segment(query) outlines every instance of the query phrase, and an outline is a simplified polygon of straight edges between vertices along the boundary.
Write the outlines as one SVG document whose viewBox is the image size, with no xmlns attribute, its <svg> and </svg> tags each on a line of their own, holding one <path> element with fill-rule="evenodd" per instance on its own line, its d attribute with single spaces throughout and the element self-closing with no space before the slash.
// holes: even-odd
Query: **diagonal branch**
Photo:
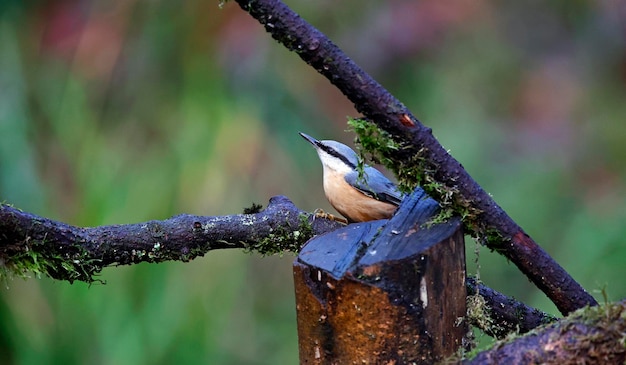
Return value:
<svg viewBox="0 0 626 365">
<path fill-rule="evenodd" d="M 152 221 L 134 224 L 80 228 L 24 212 L 5 204 L 0 204 L 0 275 L 10 273 L 24 274 L 29 271 L 46 275 L 59 280 L 93 282 L 95 276 L 106 266 L 135 264 L 141 262 L 188 261 L 215 249 L 242 248 L 264 254 L 271 254 L 286 251 L 297 252 L 304 243 L 312 237 L 338 228 L 342 225 L 334 221 L 318 218 L 307 212 L 301 211 L 285 196 L 277 196 L 270 199 L 268 207 L 258 213 L 208 217 L 207 216 L 179 215 L 163 221 Z"/>
<path fill-rule="evenodd" d="M 294 51 L 307 63 L 323 75 L 354 103 L 357 110 L 374 123 L 401 148 L 383 148 L 382 153 L 401 180 L 412 184 L 421 183 L 426 191 L 441 202 L 449 203 L 455 211 L 465 217 L 464 222 L 469 232 L 479 237 L 490 248 L 499 252 L 517 265 L 520 270 L 552 300 L 560 311 L 565 314 L 587 305 L 596 305 L 594 298 L 588 293 L 528 235 L 506 213 L 438 142 L 432 134 L 432 130 L 424 125 L 398 100 L 361 69 L 322 33 L 304 20 L 279 0 L 237 0 L 239 5 L 261 23 L 272 36 L 290 50 Z"/>
</svg>

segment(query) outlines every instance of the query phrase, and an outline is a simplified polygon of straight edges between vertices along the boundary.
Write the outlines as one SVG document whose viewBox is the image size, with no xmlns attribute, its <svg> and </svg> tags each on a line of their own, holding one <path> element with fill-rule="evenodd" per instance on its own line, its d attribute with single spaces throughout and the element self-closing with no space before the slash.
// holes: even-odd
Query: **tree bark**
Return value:
<svg viewBox="0 0 626 365">
<path fill-rule="evenodd" d="M 578 311 L 572 315 L 544 328 L 532 332 L 505 344 L 499 343 L 491 349 L 480 353 L 472 359 L 462 362 L 468 365 L 478 364 L 482 365 L 489 364 L 588 364 L 626 364 L 626 301 L 618 303 L 599 306 Z"/>
<path fill-rule="evenodd" d="M 215 249 L 240 248 L 264 254 L 271 254 L 286 251 L 297 252 L 310 237 L 342 227 L 341 223 L 321 218 L 300 210 L 285 196 L 277 196 L 270 199 L 268 207 L 258 213 L 211 217 L 188 215 L 179 215 L 163 221 L 154 221 L 132 224 L 81 228 L 34 215 L 0 203 L 0 261 L 3 269 L 0 274 L 9 272 L 21 274 L 31 271 L 60 280 L 93 282 L 95 276 L 105 267 L 113 265 L 125 265 L 143 262 L 160 262 L 169 260 L 188 261 Z"/>
<path fill-rule="evenodd" d="M 294 272 L 300 355 L 300 362 L 313 364 L 398 363 L 430 364 L 452 354 L 460 347 L 467 328 L 462 319 L 465 315 L 465 255 L 462 229 L 459 218 L 436 224 L 429 222 L 435 219 L 440 207 L 421 191 L 405 199 L 392 220 L 354 224 L 314 239 L 304 247 L 294 265 Z"/>
<path fill-rule="evenodd" d="M 265 254 L 287 251 L 296 253 L 307 239 L 343 227 L 343 225 L 331 220 L 316 217 L 307 212 L 301 211 L 284 196 L 271 197 L 268 208 L 260 212 L 227 216 L 208 217 L 188 215 L 180 215 L 164 221 L 153 221 L 136 224 L 83 228 L 55 221 L 22 211 L 5 204 L 0 205 L 0 275 L 23 274 L 30 271 L 60 280 L 92 282 L 103 267 L 144 262 L 188 261 L 215 249 L 237 248 Z M 466 285 L 470 294 L 479 294 L 492 315 L 490 326 L 501 330 L 497 334 L 488 328 L 482 327 L 489 335 L 503 336 L 506 331 L 529 330 L 545 322 L 550 316 L 516 301 L 468 278 Z M 472 324 L 479 325 L 476 320 Z"/>
<path fill-rule="evenodd" d="M 469 323 L 477 327 L 490 336 L 497 338 L 503 338 L 512 333 L 525 333 L 530 331 L 539 326 L 557 321 L 556 317 L 529 306 L 494 290 L 481 283 L 473 277 L 466 278 L 466 284 L 468 295 L 468 311 L 467 318 Z"/>
</svg>

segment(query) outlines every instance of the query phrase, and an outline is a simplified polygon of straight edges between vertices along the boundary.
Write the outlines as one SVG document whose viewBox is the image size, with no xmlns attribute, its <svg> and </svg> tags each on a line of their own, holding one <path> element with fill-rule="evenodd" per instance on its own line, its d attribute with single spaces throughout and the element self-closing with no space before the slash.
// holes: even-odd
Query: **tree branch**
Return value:
<svg viewBox="0 0 626 365">
<path fill-rule="evenodd" d="M 87 228 L 80 228 L 24 212 L 5 204 L 0 204 L 0 274 L 33 272 L 47 275 L 58 280 L 93 282 L 95 276 L 106 266 L 135 264 L 141 262 L 188 261 L 215 249 L 242 248 L 264 254 L 270 254 L 286 251 L 297 252 L 304 243 L 313 236 L 339 228 L 341 224 L 327 219 L 317 218 L 310 213 L 299 210 L 289 199 L 283 196 L 277 196 L 270 199 L 268 207 L 258 213 L 211 217 L 188 215 L 179 215 L 166 220 L 123 225 L 116 225 Z"/>
<path fill-rule="evenodd" d="M 488 287 L 472 277 L 466 277 L 466 286 L 468 297 L 468 312 L 467 317 L 470 324 L 479 328 L 488 335 L 497 338 L 503 338 L 509 334 L 517 332 L 522 333 L 528 332 L 542 325 L 557 321 L 556 317 L 529 306 L 510 297 L 496 291 Z"/>
<path fill-rule="evenodd" d="M 237 0 L 240 7 L 257 19 L 273 37 L 290 50 L 294 51 L 307 63 L 323 75 L 354 103 L 356 109 L 372 121 L 395 142 L 398 148 L 388 148 L 388 143 L 379 151 L 402 181 L 412 184 L 422 183 L 425 190 L 443 204 L 449 204 L 459 214 L 465 217 L 464 222 L 469 232 L 479 237 L 490 248 L 499 252 L 517 265 L 520 270 L 552 300 L 560 311 L 565 314 L 587 305 L 597 305 L 595 299 L 587 292 L 504 212 L 502 208 L 480 187 L 454 158 L 448 154 L 432 134 L 432 130 L 424 125 L 399 101 L 361 69 L 322 33 L 313 27 L 279 0 Z M 372 137 L 370 132 L 361 135 L 361 139 Z M 373 144 L 366 148 L 370 153 L 377 146 Z"/>
<path fill-rule="evenodd" d="M 263 254 L 272 254 L 286 251 L 297 252 L 310 238 L 343 227 L 339 222 L 316 217 L 310 213 L 299 210 L 289 199 L 283 196 L 277 196 L 270 199 L 268 206 L 265 210 L 227 216 L 212 216 L 179 215 L 166 220 L 86 228 L 77 227 L 25 212 L 6 204 L 0 204 L 0 277 L 10 275 L 21 275 L 32 272 L 59 280 L 93 282 L 96 276 L 104 267 L 135 264 L 143 262 L 156 263 L 166 261 L 189 261 L 214 249 L 238 248 Z M 518 329 L 525 332 L 549 321 L 552 317 L 496 292 L 468 277 L 467 283 L 468 295 L 479 294 L 481 313 L 468 315 L 471 323 L 480 327 L 490 335 L 500 336 Z M 485 314 L 484 308 L 490 309 Z"/>
<path fill-rule="evenodd" d="M 463 364 L 598 364 L 623 364 L 626 360 L 626 302 L 622 302 L 583 309 L 553 324 L 516 339 L 507 344 L 497 343 L 491 349 L 482 352 L 472 359 L 464 361 Z"/>
</svg>

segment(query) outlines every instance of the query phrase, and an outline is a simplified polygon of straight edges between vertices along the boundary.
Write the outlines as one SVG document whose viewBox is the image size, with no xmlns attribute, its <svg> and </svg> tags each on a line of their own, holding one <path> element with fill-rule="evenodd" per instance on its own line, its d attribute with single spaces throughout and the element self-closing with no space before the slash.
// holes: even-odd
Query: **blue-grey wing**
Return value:
<svg viewBox="0 0 626 365">
<path fill-rule="evenodd" d="M 397 186 L 384 176 L 381 172 L 374 168 L 367 165 L 364 169 L 364 176 L 359 180 L 358 172 L 354 171 L 348 173 L 345 177 L 346 182 L 364 194 L 380 201 L 387 202 L 395 205 L 399 205 L 404 196 L 397 188 Z"/>
</svg>

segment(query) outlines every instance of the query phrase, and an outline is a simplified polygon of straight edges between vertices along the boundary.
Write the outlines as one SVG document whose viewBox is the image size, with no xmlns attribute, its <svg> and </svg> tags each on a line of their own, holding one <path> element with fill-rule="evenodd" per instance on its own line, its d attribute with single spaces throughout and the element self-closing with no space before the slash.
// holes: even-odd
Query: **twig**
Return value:
<svg viewBox="0 0 626 365">
<path fill-rule="evenodd" d="M 428 193 L 441 201 L 447 193 L 457 212 L 465 217 L 465 227 L 473 234 L 481 238 L 486 245 L 502 254 L 517 265 L 520 270 L 552 300 L 560 311 L 565 314 L 587 305 L 597 305 L 595 299 L 588 293 L 557 263 L 505 213 L 503 209 L 480 187 L 454 158 L 447 153 L 434 137 L 430 128 L 425 126 L 399 101 L 361 69 L 322 33 L 313 27 L 279 0 L 237 0 L 239 5 L 261 23 L 272 36 L 290 50 L 294 51 L 307 63 L 323 75 L 354 103 L 355 107 L 403 148 L 388 150 L 388 158 L 398 162 L 396 173 L 402 172 L 403 168 L 418 166 L 422 176 L 415 176 L 416 181 L 429 181 L 429 186 L 423 186 Z"/>
</svg>

